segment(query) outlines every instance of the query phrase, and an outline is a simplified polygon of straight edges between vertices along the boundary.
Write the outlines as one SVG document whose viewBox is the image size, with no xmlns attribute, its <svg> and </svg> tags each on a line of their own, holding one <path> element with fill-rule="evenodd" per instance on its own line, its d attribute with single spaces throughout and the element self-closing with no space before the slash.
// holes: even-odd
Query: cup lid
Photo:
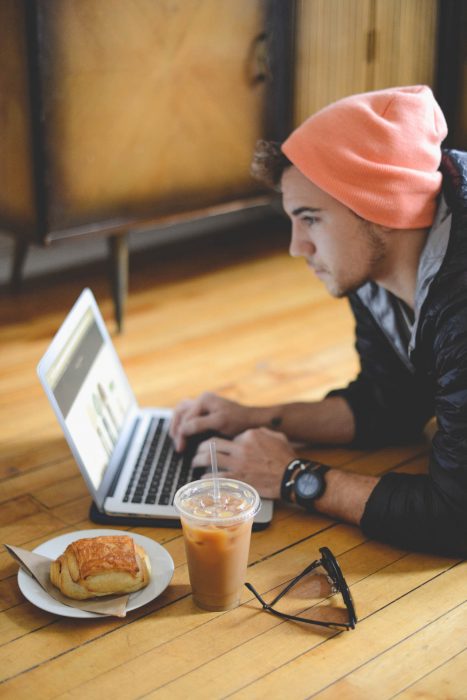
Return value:
<svg viewBox="0 0 467 700">
<path fill-rule="evenodd" d="M 220 497 L 217 502 L 214 498 L 214 479 L 204 479 L 187 483 L 178 490 L 174 499 L 174 505 L 181 516 L 200 522 L 208 522 L 226 526 L 252 518 L 258 511 L 261 505 L 261 501 L 258 493 L 252 486 L 237 480 L 225 478 L 218 478 Z"/>
</svg>

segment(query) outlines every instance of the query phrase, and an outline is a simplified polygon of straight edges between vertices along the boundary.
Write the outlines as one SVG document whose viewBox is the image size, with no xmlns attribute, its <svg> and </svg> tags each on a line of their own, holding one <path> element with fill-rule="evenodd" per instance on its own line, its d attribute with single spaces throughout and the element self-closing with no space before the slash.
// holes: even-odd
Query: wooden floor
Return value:
<svg viewBox="0 0 467 700">
<path fill-rule="evenodd" d="M 266 597 L 316 557 L 323 544 L 333 549 L 350 584 L 360 620 L 355 631 L 341 633 L 284 622 L 261 611 L 246 589 L 240 608 L 226 613 L 206 613 L 195 608 L 190 597 L 183 544 L 179 530 L 140 527 L 134 530 L 163 544 L 176 562 L 173 582 L 159 598 L 123 619 L 77 620 L 59 617 L 36 608 L 22 597 L 17 585 L 16 566 L 2 548 L 0 552 L 0 698 L 8 698 L 278 698 L 467 698 L 467 643 L 466 565 L 458 560 L 409 553 L 366 540 L 358 529 L 278 504 L 272 525 L 252 538 L 248 578 Z M 316 398 L 351 378 L 357 369 L 351 318 L 345 301 L 332 300 L 302 262 L 288 258 L 286 232 L 272 226 L 260 231 L 244 231 L 185 243 L 133 257 L 125 333 L 114 340 L 140 404 L 172 405 L 207 388 L 249 403 Z M 93 289 L 111 330 L 114 326 L 105 268 L 98 264 L 63 276 L 27 282 L 17 298 L 0 293 L 0 541 L 30 549 L 60 533 L 95 527 L 88 518 L 90 499 L 36 377 L 35 365 L 73 301 L 85 285 Z M 366 453 L 339 449 L 311 448 L 309 454 L 340 468 L 376 474 L 393 469 L 418 473 L 426 467 L 425 444 Z"/>
</svg>

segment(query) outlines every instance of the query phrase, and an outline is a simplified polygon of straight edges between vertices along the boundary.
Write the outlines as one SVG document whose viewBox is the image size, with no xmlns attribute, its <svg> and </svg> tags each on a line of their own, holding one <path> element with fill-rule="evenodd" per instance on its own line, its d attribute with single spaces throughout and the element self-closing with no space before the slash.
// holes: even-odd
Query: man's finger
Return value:
<svg viewBox="0 0 467 700">
<path fill-rule="evenodd" d="M 188 438 L 205 433 L 210 433 L 217 430 L 218 422 L 215 415 L 211 414 L 206 415 L 200 415 L 190 418 L 185 418 L 180 427 L 179 434 L 184 437 Z"/>
<path fill-rule="evenodd" d="M 198 451 L 205 451 L 210 455 L 210 443 L 213 442 L 215 443 L 216 449 L 217 454 L 231 454 L 234 450 L 234 446 L 233 441 L 223 438 L 216 437 L 209 440 L 206 440 L 200 443 L 198 447 Z"/>
<path fill-rule="evenodd" d="M 215 438 L 217 461 L 219 469 L 231 469 L 235 467 L 239 458 L 239 451 L 231 440 L 227 440 L 222 438 Z M 200 444 L 192 462 L 193 466 L 211 466 L 211 461 L 210 444 L 211 440 L 208 440 L 201 443 Z"/>
<path fill-rule="evenodd" d="M 203 432 L 211 426 L 203 427 L 209 419 L 209 415 L 203 416 L 200 412 L 200 405 L 199 401 L 188 400 L 184 405 L 180 405 L 180 410 L 176 409 L 170 429 L 170 433 L 173 440 L 178 451 L 183 451 L 186 446 L 186 439 L 200 432 Z"/>
<path fill-rule="evenodd" d="M 236 463 L 235 456 L 223 453 L 219 455 L 217 467 L 218 465 L 219 472 L 222 472 L 221 476 L 225 472 L 235 471 Z M 208 471 L 206 472 L 207 476 L 211 474 L 211 466 L 210 453 L 203 451 L 196 453 L 192 461 L 192 467 L 206 467 Z"/>
<path fill-rule="evenodd" d="M 176 435 L 181 421 L 183 417 L 187 412 L 187 411 L 194 401 L 190 399 L 185 399 L 178 404 L 174 410 L 172 416 L 169 428 L 169 433 L 173 439 Z"/>
</svg>

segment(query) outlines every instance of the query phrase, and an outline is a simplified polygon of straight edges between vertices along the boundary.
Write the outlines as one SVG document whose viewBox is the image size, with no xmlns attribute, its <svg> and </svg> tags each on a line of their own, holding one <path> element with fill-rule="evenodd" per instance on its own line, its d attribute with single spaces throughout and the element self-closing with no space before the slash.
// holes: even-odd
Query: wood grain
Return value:
<svg viewBox="0 0 467 700">
<path fill-rule="evenodd" d="M 431 0 L 299 0 L 298 5 L 298 24 L 295 105 L 295 124 L 299 124 L 312 114 L 330 103 L 347 95 L 399 85 L 427 84 L 433 86 L 435 75 L 437 17 L 437 1 Z"/>
<path fill-rule="evenodd" d="M 0 697 L 28 698 L 202 698 L 390 698 L 462 698 L 464 693 L 466 608 L 465 563 L 447 558 L 411 553 L 367 540 L 359 529 L 279 503 L 270 528 L 253 534 L 247 577 L 267 599 L 318 555 L 321 545 L 334 551 L 349 582 L 360 620 L 355 631 L 341 633 L 287 623 L 264 612 L 245 588 L 240 607 L 227 613 L 207 613 L 196 608 L 191 600 L 183 540 L 179 530 L 144 527 L 132 529 L 163 544 L 174 560 L 176 574 L 163 595 L 123 619 L 75 620 L 48 614 L 25 601 L 17 587 L 16 566 L 4 550 L 0 552 Z M 252 403 L 314 398 L 352 378 L 359 367 L 353 348 L 353 323 L 345 300 L 333 301 L 301 262 L 288 258 L 288 236 L 282 224 L 221 234 L 134 256 L 126 333 L 113 339 L 140 403 L 171 405 L 206 388 Z M 56 534 L 96 527 L 88 518 L 90 499 L 35 375 L 35 364 L 84 283 L 92 287 L 111 329 L 112 308 L 102 267 L 98 266 L 28 283 L 18 298 L 0 297 L 1 368 L 0 373 L 0 540 L 32 549 Z M 420 473 L 426 470 L 428 445 L 423 442 L 403 447 L 390 447 L 370 452 L 320 446 L 310 447 L 309 455 L 342 469 L 377 475 L 391 470 Z M 304 606 L 310 616 L 331 601 L 314 600 Z"/>
<path fill-rule="evenodd" d="M 264 133 L 265 84 L 252 82 L 251 54 L 256 37 L 265 30 L 264 4 L 258 0 L 243 0 L 232 3 L 227 0 L 167 0 L 163 2 L 114 0 L 111 8 L 95 0 L 82 0 L 78 2 L 40 3 L 41 68 L 44 88 L 45 144 L 50 171 L 52 221 L 54 228 L 128 215 L 172 214 L 236 199 L 259 190 L 248 174 L 254 142 Z"/>
</svg>

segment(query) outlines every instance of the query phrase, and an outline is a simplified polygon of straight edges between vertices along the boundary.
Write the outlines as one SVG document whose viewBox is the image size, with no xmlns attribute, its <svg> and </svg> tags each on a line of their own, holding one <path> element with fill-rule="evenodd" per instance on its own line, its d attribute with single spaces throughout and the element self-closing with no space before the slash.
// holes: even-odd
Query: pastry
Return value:
<svg viewBox="0 0 467 700">
<path fill-rule="evenodd" d="M 124 535 L 120 536 L 100 536 L 92 538 L 83 538 L 71 543 L 57 560 L 51 563 L 50 570 L 51 582 L 66 596 L 78 600 L 114 594 L 124 594 L 139 590 L 148 584 L 150 577 L 150 563 L 144 548 L 135 543 L 131 536 Z"/>
</svg>

